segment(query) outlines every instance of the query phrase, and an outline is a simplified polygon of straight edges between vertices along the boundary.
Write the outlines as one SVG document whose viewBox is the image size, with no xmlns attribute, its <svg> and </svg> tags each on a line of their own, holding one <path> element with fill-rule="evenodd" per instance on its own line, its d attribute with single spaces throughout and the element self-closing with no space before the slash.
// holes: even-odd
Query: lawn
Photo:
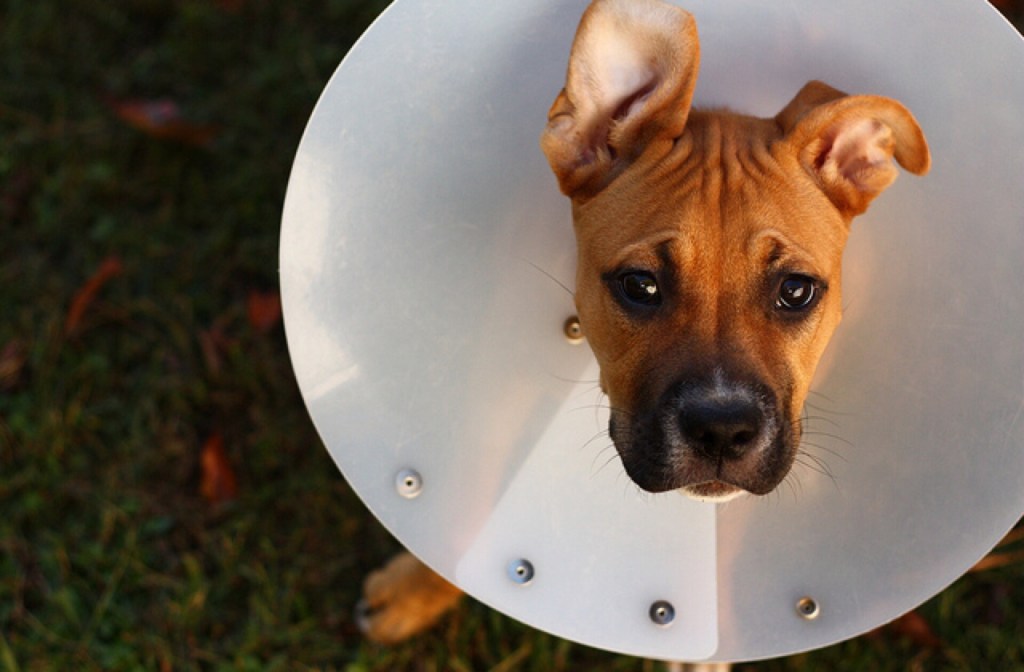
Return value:
<svg viewBox="0 0 1024 672">
<path fill-rule="evenodd" d="M 601 652 L 545 635 L 468 601 L 434 632 L 392 649 L 362 640 L 351 618 L 363 575 L 398 549 L 339 476 L 311 425 L 293 379 L 284 340 L 276 284 L 280 212 L 292 156 L 318 94 L 351 43 L 385 5 L 384 0 L 3 0 L 0 10 L 0 303 L 5 318 L 0 323 L 0 672 L 61 670 L 657 670 L 661 665 Z M 971 573 L 908 617 L 876 633 L 815 653 L 737 667 L 741 670 L 1024 670 L 1024 560 Z M 1024 2 L 1003 0 L 998 4 L 1020 22 Z"/>
</svg>

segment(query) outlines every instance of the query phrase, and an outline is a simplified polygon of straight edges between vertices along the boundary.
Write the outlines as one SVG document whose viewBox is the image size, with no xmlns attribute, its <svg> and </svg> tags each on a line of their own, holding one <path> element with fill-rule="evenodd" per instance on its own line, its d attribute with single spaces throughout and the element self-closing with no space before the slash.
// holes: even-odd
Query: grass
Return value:
<svg viewBox="0 0 1024 672">
<path fill-rule="evenodd" d="M 292 378 L 282 332 L 273 312 L 280 210 L 292 156 L 314 101 L 344 52 L 386 2 L 349 0 L 75 0 L 4 0 L 0 14 L 0 221 L 4 247 L 0 262 L 0 632 L 0 672 L 59 670 L 657 670 L 655 663 L 607 654 L 540 633 L 469 601 L 433 633 L 392 649 L 376 647 L 362 640 L 350 617 L 363 575 L 397 549 L 344 483 L 314 433 Z M 919 610 L 930 631 L 904 625 L 804 656 L 738 667 L 742 670 L 1024 670 L 1024 565 L 1013 564 L 965 577 Z M 220 440 L 224 452 L 209 465 L 202 455 Z M 1020 18 L 1020 2 L 1003 5 Z"/>
</svg>

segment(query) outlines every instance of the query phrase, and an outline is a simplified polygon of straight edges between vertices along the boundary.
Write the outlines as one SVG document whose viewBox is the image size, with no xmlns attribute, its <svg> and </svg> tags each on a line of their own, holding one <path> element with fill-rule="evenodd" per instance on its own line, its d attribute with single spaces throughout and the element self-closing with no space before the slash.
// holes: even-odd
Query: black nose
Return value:
<svg viewBox="0 0 1024 672">
<path fill-rule="evenodd" d="M 704 457 L 712 459 L 739 459 L 756 446 L 763 423 L 763 412 L 755 402 L 744 399 L 727 400 L 692 400 L 681 408 L 679 414 L 680 429 L 685 440 L 690 447 Z"/>
</svg>

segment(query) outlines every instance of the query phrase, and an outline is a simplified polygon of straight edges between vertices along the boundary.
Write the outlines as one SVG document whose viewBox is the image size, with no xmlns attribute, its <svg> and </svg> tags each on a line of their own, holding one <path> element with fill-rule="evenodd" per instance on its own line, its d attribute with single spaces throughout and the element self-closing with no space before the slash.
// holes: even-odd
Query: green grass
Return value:
<svg viewBox="0 0 1024 672">
<path fill-rule="evenodd" d="M 234 0 L 5 0 L 0 7 L 0 308 L 0 563 L 0 672 L 53 670 L 656 670 L 660 665 L 604 653 L 544 635 L 469 601 L 433 633 L 389 650 L 362 640 L 350 617 L 364 575 L 398 548 L 343 482 L 314 433 L 294 383 L 280 325 L 262 332 L 246 316 L 246 297 L 275 289 L 280 208 L 293 153 L 316 98 L 341 56 L 385 2 Z M 941 645 L 926 647 L 892 631 L 790 659 L 739 667 L 754 670 L 1024 670 L 1024 567 L 1019 564 L 965 577 L 922 609 Z M 172 100 L 188 124 L 176 139 L 161 139 L 132 127 L 114 113 L 119 100 Z M 221 435 L 239 486 L 234 501 L 213 505 L 200 495 L 202 446 L 212 434 Z M 115 255 L 123 270 L 103 286 L 70 334 L 65 321 L 76 294 L 102 263 Z M 210 143 L 193 142 L 205 128 L 214 133 Z"/>
</svg>

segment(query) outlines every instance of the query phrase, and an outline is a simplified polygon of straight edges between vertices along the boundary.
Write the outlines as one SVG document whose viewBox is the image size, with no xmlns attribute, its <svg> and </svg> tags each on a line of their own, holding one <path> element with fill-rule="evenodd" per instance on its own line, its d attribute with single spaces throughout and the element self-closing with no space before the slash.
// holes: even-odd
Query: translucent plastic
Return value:
<svg viewBox="0 0 1024 672">
<path fill-rule="evenodd" d="M 907 611 L 946 586 L 990 549 L 1024 511 L 1024 69 L 1024 43 L 984 1 L 796 0 L 696 0 L 684 4 L 697 18 L 703 54 L 696 100 L 770 117 L 809 79 L 822 79 L 843 90 L 894 96 L 915 112 L 927 134 L 935 161 L 927 178 L 902 177 L 855 223 L 845 260 L 845 317 L 821 367 L 809 405 L 804 457 L 777 493 L 718 506 L 698 504 L 676 494 L 644 495 L 627 479 L 604 431 L 606 420 L 590 350 L 565 339 L 575 254 L 568 203 L 559 193 L 537 144 L 548 107 L 562 85 L 569 46 L 585 3 L 542 0 L 397 0 L 353 50 L 324 91 L 299 148 L 287 194 L 281 241 L 281 279 L 288 341 L 301 391 L 321 436 L 342 472 L 377 517 L 416 554 L 475 597 L 527 623 L 597 647 L 662 659 L 754 660 L 818 647 L 862 633 Z M 659 626 L 649 611 L 658 600 L 672 604 L 675 619 Z M 819 607 L 816 619 L 802 618 L 796 604 L 807 596 Z M 525 559 L 534 571 L 525 585 L 510 569 Z M 421 477 L 416 491 L 395 478 L 409 468 Z"/>
</svg>

